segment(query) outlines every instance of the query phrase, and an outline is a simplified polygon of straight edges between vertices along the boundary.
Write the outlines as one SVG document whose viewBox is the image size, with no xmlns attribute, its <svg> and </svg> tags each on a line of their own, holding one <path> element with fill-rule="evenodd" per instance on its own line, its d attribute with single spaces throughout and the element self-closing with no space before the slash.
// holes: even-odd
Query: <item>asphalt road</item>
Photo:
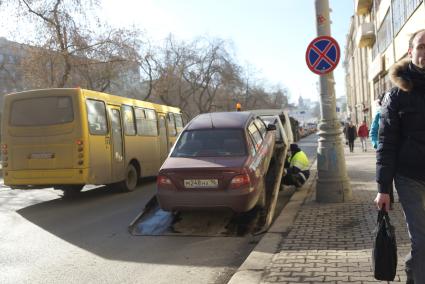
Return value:
<svg viewBox="0 0 425 284">
<path fill-rule="evenodd" d="M 143 181 L 133 193 L 119 193 L 110 188 L 101 187 L 82 192 L 81 198 L 73 200 L 65 200 L 61 198 L 62 193 L 52 189 L 30 190 L 12 190 L 2 185 L 0 191 L 0 283 L 170 283 L 226 283 L 252 250 L 261 237 L 249 235 L 242 237 L 187 237 L 165 236 L 133 236 L 128 233 L 127 228 L 129 224 L 154 194 L 155 184 L 153 179 Z M 299 145 L 310 157 L 315 156 L 317 144 L 317 135 L 312 135 L 300 141 Z M 290 197 L 278 197 L 285 201 Z"/>
</svg>

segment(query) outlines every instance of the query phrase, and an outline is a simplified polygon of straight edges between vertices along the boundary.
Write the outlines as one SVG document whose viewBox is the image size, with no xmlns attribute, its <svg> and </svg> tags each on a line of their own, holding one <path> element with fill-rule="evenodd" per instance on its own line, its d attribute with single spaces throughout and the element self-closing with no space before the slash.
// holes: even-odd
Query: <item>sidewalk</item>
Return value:
<svg viewBox="0 0 425 284">
<path fill-rule="evenodd" d="M 370 147 L 369 152 L 363 153 L 357 143 L 354 154 L 345 149 L 345 154 L 348 174 L 350 178 L 353 195 L 353 201 L 345 203 L 315 203 L 315 180 L 317 176 L 315 169 L 312 170 L 312 178 L 300 191 L 296 192 L 268 232 L 228 283 L 233 284 L 248 283 L 380 283 L 373 278 L 371 254 L 373 243 L 373 232 L 375 225 L 377 213 L 373 200 L 376 195 L 375 168 L 375 151 Z M 410 247 L 410 243 L 400 204 L 396 195 L 394 209 L 390 214 L 391 221 L 396 228 L 399 258 L 395 282 L 405 283 L 406 279 L 404 271 L 404 258 Z"/>
</svg>

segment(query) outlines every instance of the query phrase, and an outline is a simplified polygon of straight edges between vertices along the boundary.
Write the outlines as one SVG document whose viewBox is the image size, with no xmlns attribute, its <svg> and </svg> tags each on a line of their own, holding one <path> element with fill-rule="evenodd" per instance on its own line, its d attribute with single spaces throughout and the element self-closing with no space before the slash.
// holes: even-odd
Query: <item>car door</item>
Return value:
<svg viewBox="0 0 425 284">
<path fill-rule="evenodd" d="M 262 180 L 262 176 L 264 175 L 264 163 L 265 161 L 264 156 L 263 139 L 257 127 L 255 125 L 253 120 L 249 125 L 248 128 L 248 132 L 249 134 L 255 149 L 255 154 L 251 164 L 250 167 L 254 172 L 255 178 L 255 185 L 253 186 L 257 187 L 260 180 Z"/>
<path fill-rule="evenodd" d="M 91 99 L 86 100 L 87 117 L 89 136 L 89 142 L 90 155 L 89 159 L 90 163 L 90 182 L 98 184 L 106 184 L 111 182 L 111 134 L 109 125 L 107 112 L 105 103 L 103 101 Z"/>
<path fill-rule="evenodd" d="M 268 134 L 267 128 L 262 120 L 258 118 L 254 119 L 254 123 L 256 126 L 261 135 L 262 139 L 261 145 L 262 159 L 264 160 L 262 166 L 262 175 L 266 175 L 268 170 L 271 159 L 274 151 L 273 146 L 274 148 L 274 139 L 275 141 L 274 135 Z"/>
</svg>

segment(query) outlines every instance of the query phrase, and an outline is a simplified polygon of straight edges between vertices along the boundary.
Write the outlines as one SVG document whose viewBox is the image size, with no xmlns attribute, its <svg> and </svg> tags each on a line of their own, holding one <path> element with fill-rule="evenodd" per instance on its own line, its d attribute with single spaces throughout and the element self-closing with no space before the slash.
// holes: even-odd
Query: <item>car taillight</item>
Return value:
<svg viewBox="0 0 425 284">
<path fill-rule="evenodd" d="M 171 180 L 167 177 L 162 175 L 159 175 L 157 178 L 157 185 L 160 186 L 166 185 L 170 185 L 172 184 Z"/>
<path fill-rule="evenodd" d="M 245 185 L 249 185 L 250 183 L 250 178 L 248 174 L 242 174 L 234 177 L 233 178 L 231 181 L 230 187 L 233 189 L 235 189 Z"/>
</svg>

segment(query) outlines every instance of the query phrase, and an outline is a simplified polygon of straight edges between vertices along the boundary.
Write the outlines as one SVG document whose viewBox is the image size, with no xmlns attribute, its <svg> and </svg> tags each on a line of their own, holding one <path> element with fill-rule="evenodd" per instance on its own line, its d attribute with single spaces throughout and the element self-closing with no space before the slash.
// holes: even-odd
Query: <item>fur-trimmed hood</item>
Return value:
<svg viewBox="0 0 425 284">
<path fill-rule="evenodd" d="M 395 86 L 406 92 L 408 92 L 412 90 L 413 86 L 413 84 L 411 80 L 409 80 L 407 76 L 409 64 L 412 61 L 409 59 L 403 59 L 395 64 L 391 67 L 389 73 L 390 79 Z"/>
</svg>

